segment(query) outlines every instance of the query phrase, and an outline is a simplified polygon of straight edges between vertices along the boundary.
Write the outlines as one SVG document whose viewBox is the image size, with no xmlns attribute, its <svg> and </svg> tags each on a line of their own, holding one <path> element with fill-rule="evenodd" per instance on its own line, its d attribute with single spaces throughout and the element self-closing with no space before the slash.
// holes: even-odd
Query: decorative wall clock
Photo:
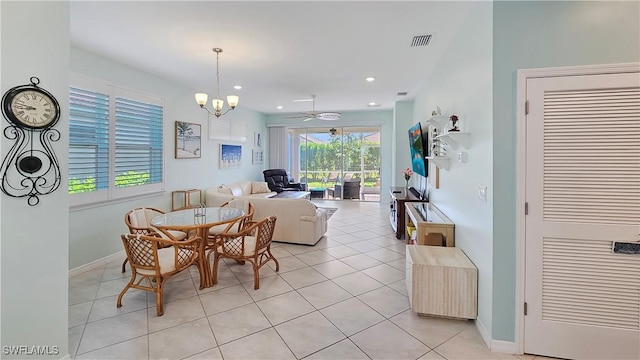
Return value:
<svg viewBox="0 0 640 360">
<path fill-rule="evenodd" d="M 6 138 L 15 142 L 4 158 L 1 168 L 2 176 L 0 188 L 4 193 L 12 197 L 27 197 L 27 205 L 34 206 L 39 203 L 39 196 L 49 194 L 56 190 L 60 185 L 61 177 L 59 164 L 51 144 L 59 140 L 61 136 L 60 132 L 53 128 L 60 118 L 60 107 L 58 102 L 52 94 L 38 86 L 41 81 L 36 77 L 30 77 L 30 84 L 17 86 L 10 89 L 3 95 L 1 103 L 3 115 L 10 125 L 4 129 L 3 133 Z M 36 135 L 40 143 L 35 142 Z"/>
</svg>

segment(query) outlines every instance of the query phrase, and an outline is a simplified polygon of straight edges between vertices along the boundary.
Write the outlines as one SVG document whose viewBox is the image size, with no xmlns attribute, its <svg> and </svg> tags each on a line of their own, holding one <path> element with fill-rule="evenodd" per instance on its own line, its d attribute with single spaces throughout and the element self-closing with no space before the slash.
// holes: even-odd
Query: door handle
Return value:
<svg viewBox="0 0 640 360">
<path fill-rule="evenodd" d="M 640 241 L 636 242 L 622 242 L 614 241 L 613 243 L 612 252 L 616 254 L 631 254 L 640 255 Z"/>
</svg>

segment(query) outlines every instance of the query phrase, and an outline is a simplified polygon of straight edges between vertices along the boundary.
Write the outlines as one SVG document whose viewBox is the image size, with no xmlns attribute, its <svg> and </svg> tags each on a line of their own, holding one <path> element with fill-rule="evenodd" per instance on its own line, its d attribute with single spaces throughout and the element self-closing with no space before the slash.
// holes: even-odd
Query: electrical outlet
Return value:
<svg viewBox="0 0 640 360">
<path fill-rule="evenodd" d="M 487 201 L 487 187 L 488 186 L 480 184 L 478 190 L 478 198 L 481 200 L 485 202 Z"/>
</svg>

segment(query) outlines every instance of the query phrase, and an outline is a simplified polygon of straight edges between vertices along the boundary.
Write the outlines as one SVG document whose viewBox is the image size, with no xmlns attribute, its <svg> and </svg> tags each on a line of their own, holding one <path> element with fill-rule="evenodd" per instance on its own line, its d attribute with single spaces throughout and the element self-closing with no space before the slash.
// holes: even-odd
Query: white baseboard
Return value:
<svg viewBox="0 0 640 360">
<path fill-rule="evenodd" d="M 500 340 L 496 340 L 492 339 L 481 320 L 476 319 L 475 323 L 478 330 L 483 340 L 489 349 L 493 352 L 503 353 L 510 354 L 518 354 L 518 349 L 516 343 L 507 341 Z"/>
<path fill-rule="evenodd" d="M 491 346 L 490 348 L 492 352 L 496 352 L 510 354 L 517 354 L 518 352 L 517 346 L 515 342 L 512 342 L 500 340 L 492 340 L 491 342 Z"/>
<path fill-rule="evenodd" d="M 489 349 L 491 349 L 491 342 L 492 340 L 490 335 L 486 328 L 480 319 L 479 318 L 475 320 L 476 327 L 478 330 L 483 340 Z"/>
<path fill-rule="evenodd" d="M 105 265 L 110 262 L 119 259 L 123 261 L 126 256 L 125 252 L 126 251 L 122 250 L 116 253 L 91 262 L 80 266 L 70 270 L 69 273 L 69 277 L 75 276 L 86 271 L 95 269 Z"/>
</svg>

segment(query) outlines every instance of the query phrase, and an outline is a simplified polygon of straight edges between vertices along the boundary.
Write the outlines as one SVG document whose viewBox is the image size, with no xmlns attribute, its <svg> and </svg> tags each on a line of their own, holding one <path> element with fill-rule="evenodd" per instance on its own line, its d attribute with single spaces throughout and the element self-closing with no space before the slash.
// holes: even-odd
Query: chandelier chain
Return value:
<svg viewBox="0 0 640 360">
<path fill-rule="evenodd" d="M 220 99 L 220 83 L 219 78 L 220 80 L 219 71 L 219 57 L 220 51 L 216 51 L 216 57 L 217 57 L 216 61 L 217 79 L 217 99 Z"/>
</svg>

